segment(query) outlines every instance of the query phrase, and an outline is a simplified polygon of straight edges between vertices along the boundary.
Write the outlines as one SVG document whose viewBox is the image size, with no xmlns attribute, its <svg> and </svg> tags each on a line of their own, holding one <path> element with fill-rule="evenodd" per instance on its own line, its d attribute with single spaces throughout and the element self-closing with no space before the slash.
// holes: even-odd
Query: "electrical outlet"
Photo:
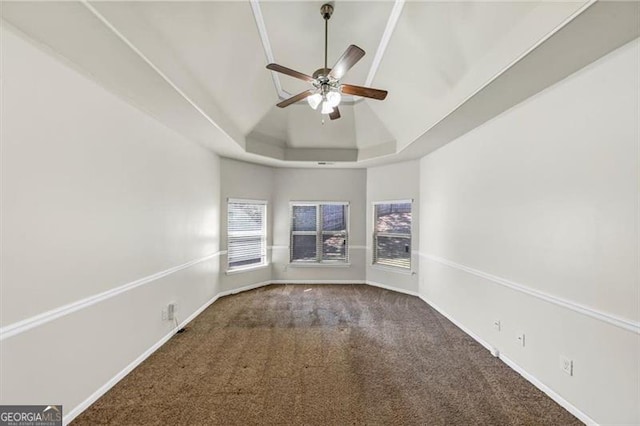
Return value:
<svg viewBox="0 0 640 426">
<path fill-rule="evenodd" d="M 573 376 L 573 360 L 561 355 L 560 358 L 560 366 L 561 370 L 570 376 Z"/>
<path fill-rule="evenodd" d="M 173 319 L 174 321 L 176 310 L 177 312 L 177 304 L 174 302 L 170 303 L 169 303 L 167 307 L 167 319 L 172 321 Z"/>
<path fill-rule="evenodd" d="M 523 333 L 519 333 L 518 335 L 517 333 L 516 339 L 522 347 L 525 347 L 525 334 Z"/>
<path fill-rule="evenodd" d="M 173 321 L 175 317 L 177 310 L 177 304 L 174 302 L 172 302 L 162 309 L 162 320 L 169 321 Z"/>
<path fill-rule="evenodd" d="M 498 331 L 501 331 L 501 323 L 499 319 L 495 319 L 497 320 L 494 320 L 493 325 L 494 329 Z"/>
</svg>

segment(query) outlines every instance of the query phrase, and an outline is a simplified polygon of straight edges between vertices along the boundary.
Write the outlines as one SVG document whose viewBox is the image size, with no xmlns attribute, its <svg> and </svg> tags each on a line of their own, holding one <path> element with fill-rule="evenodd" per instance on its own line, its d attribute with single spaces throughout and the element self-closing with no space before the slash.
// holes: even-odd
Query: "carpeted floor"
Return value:
<svg viewBox="0 0 640 426">
<path fill-rule="evenodd" d="M 364 285 L 274 285 L 219 299 L 190 324 L 184 332 L 174 337 L 75 420 L 74 425 L 118 424 L 258 425 L 572 425 L 580 422 L 418 298 Z"/>
</svg>

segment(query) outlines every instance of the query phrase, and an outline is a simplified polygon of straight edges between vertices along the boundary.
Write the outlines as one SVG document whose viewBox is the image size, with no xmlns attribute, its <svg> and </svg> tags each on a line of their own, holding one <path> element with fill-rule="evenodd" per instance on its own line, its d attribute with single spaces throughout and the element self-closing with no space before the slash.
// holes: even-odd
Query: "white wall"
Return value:
<svg viewBox="0 0 640 426">
<path fill-rule="evenodd" d="M 421 295 L 592 419 L 603 424 L 640 424 L 638 383 L 640 378 L 638 231 L 638 188 L 639 44 L 637 39 L 421 160 L 420 223 L 420 291 Z M 575 360 L 573 378 L 560 370 L 560 354 Z M 525 332 L 525 347 L 520 347 L 515 337 L 518 332 Z M 503 329 L 498 332 L 492 326 L 494 319 L 501 319 Z"/>
<path fill-rule="evenodd" d="M 255 284 L 273 282 L 352 282 L 363 283 L 365 279 L 365 231 L 366 169 L 330 169 L 326 170 L 314 169 L 272 168 L 224 158 L 221 161 L 221 249 L 226 251 L 226 204 L 228 198 L 240 198 L 268 200 L 268 224 L 267 229 L 269 252 L 269 267 L 226 274 L 226 254 L 221 255 L 221 290 L 229 291 Z M 290 201 L 348 201 L 350 205 L 350 257 L 349 266 L 293 266 L 289 264 Z"/>
<path fill-rule="evenodd" d="M 188 141 L 12 33 L 2 29 L 2 276 L 0 364 L 0 403 L 61 402 L 68 413 L 173 330 L 171 323 L 161 320 L 160 309 L 170 301 L 179 302 L 178 318 L 182 321 L 221 292 L 269 280 L 289 282 L 377 282 L 419 294 L 596 421 L 603 423 L 638 423 L 639 338 L 638 229 L 638 41 L 628 45 L 419 161 L 368 169 L 274 169 L 223 159 Z M 289 201 L 324 201 L 350 201 L 350 267 L 289 267 Z M 420 279 L 370 268 L 365 247 L 371 244 L 371 201 L 414 198 L 414 250 L 419 236 Z M 219 250 L 225 248 L 226 198 L 269 199 L 271 267 L 228 277 L 220 267 Z M 567 376 L 558 369 L 561 353 L 575 360 L 575 376 Z M 514 335 L 524 331 L 527 345 L 519 348 Z M 491 326 L 496 318 L 503 322 L 500 333 Z"/>
<path fill-rule="evenodd" d="M 272 195 L 274 188 L 274 168 L 223 158 L 221 162 L 221 201 L 220 227 L 221 233 L 220 246 L 223 252 L 221 256 L 220 281 L 222 290 L 227 291 L 252 285 L 271 281 L 272 275 L 271 248 L 268 250 L 267 257 L 269 263 L 266 267 L 233 273 L 227 273 L 227 202 L 229 198 L 267 200 L 267 247 L 271 247 L 273 243 L 273 204 Z"/>
<path fill-rule="evenodd" d="M 221 163 L 221 249 L 226 250 L 226 202 L 229 197 L 268 200 L 268 223 L 269 267 L 226 274 L 226 254 L 221 255 L 221 288 L 226 291 L 266 282 L 347 282 L 362 283 L 366 281 L 418 293 L 418 257 L 419 173 L 419 160 L 368 169 L 278 169 L 222 158 Z M 298 266 L 289 264 L 290 201 L 348 201 L 350 205 L 350 266 Z M 415 199 L 413 233 L 414 237 L 413 274 L 371 266 L 372 201 Z"/>
<path fill-rule="evenodd" d="M 366 170 L 362 169 L 275 169 L 273 200 L 273 274 L 272 279 L 280 281 L 321 281 L 365 282 L 365 224 L 366 186 Z M 348 201 L 350 205 L 350 234 L 349 249 L 350 267 L 325 266 L 302 267 L 289 265 L 290 201 Z"/>
<path fill-rule="evenodd" d="M 367 281 L 380 284 L 409 292 L 418 293 L 418 279 L 419 263 L 418 259 L 419 237 L 419 216 L 420 205 L 419 200 L 420 164 L 418 160 L 371 168 L 367 169 L 367 208 L 366 221 L 367 261 L 366 277 Z M 373 203 L 381 201 L 404 200 L 413 199 L 412 212 L 412 240 L 411 271 L 404 271 L 372 265 L 373 229 Z"/>
<path fill-rule="evenodd" d="M 168 302 L 178 302 L 178 318 L 181 322 L 218 293 L 219 207 L 219 157 L 183 138 L 7 29 L 2 27 L 2 196 L 1 285 L 0 404 L 50 403 L 63 404 L 66 415 L 171 331 L 174 324 L 161 320 L 161 310 Z"/>
</svg>

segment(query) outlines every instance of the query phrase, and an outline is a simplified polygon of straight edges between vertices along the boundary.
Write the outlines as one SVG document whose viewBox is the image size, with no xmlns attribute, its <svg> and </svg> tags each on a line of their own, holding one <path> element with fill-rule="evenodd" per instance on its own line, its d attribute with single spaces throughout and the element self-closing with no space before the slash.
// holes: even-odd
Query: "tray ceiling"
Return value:
<svg viewBox="0 0 640 426">
<path fill-rule="evenodd" d="M 347 97 L 341 107 L 342 119 L 323 122 L 321 115 L 302 102 L 281 110 L 274 105 L 282 98 L 308 89 L 306 83 L 264 69 L 269 60 L 309 74 L 323 65 L 324 24 L 319 12 L 322 2 L 233 1 L 87 2 L 3 3 L 2 21 L 57 54 L 96 81 L 187 136 L 225 156 L 269 164 L 305 166 L 320 161 L 342 161 L 351 166 L 393 161 L 402 155 L 394 155 L 419 142 L 435 127 L 566 24 L 591 6 L 588 1 L 538 2 L 407 2 L 399 1 L 338 1 L 329 24 L 329 62 L 330 66 L 349 44 L 357 44 L 368 53 L 348 74 L 343 82 L 386 89 L 390 94 L 384 102 Z M 634 35 L 629 27 L 610 46 Z"/>
</svg>

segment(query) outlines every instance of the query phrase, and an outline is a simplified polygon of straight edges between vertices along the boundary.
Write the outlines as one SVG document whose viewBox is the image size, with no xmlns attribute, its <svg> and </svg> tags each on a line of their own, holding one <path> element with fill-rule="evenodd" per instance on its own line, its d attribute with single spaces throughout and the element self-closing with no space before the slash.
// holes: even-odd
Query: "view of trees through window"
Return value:
<svg viewBox="0 0 640 426">
<path fill-rule="evenodd" d="M 348 210 L 348 204 L 331 203 L 327 204 L 318 203 L 308 204 L 292 204 L 291 253 L 291 262 L 314 262 L 333 261 L 346 262 L 348 255 L 348 237 L 347 232 Z"/>
<path fill-rule="evenodd" d="M 380 203 L 374 205 L 374 253 L 373 260 L 374 264 L 405 268 L 411 268 L 411 202 L 404 202 L 402 203 Z"/>
</svg>

